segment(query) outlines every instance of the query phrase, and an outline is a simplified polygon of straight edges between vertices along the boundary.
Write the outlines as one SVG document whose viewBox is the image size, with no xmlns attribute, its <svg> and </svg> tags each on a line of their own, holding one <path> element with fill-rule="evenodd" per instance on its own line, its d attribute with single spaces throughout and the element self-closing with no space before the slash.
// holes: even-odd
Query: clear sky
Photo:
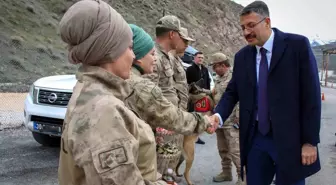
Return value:
<svg viewBox="0 0 336 185">
<path fill-rule="evenodd" d="M 270 11 L 270 15 L 272 27 L 276 27 L 283 31 L 288 32 L 301 34 L 306 36 L 310 39 L 317 38 L 317 34 L 321 40 L 336 40 L 336 0 L 263 0 L 268 6 Z M 254 1 L 255 0 L 232 0 L 244 6 Z"/>
</svg>

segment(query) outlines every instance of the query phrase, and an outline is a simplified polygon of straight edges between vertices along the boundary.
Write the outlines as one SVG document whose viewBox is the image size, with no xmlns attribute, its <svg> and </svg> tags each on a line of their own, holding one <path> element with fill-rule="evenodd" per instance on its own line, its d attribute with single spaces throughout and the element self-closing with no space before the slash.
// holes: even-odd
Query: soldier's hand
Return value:
<svg viewBox="0 0 336 185">
<path fill-rule="evenodd" d="M 217 116 L 213 115 L 209 117 L 207 116 L 205 116 L 206 120 L 207 118 L 211 124 L 211 127 L 207 128 L 207 133 L 212 134 L 217 130 L 219 124 L 219 120 Z"/>
</svg>

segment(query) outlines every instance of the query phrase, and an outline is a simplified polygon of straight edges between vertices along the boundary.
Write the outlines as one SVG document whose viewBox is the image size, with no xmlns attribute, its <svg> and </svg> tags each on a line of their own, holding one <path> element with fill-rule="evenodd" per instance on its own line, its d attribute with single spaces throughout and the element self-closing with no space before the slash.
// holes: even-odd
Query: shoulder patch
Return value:
<svg viewBox="0 0 336 185">
<path fill-rule="evenodd" d="M 105 168 L 113 169 L 124 163 L 128 161 L 127 156 L 125 150 L 123 146 L 120 146 L 120 147 L 112 149 L 108 151 L 98 154 L 102 169 L 107 169 Z"/>
<path fill-rule="evenodd" d="M 98 146 L 100 147 L 96 149 L 91 149 L 91 153 L 93 160 L 94 165 L 98 173 L 100 174 L 114 169 L 125 164 L 129 164 L 133 162 L 134 160 L 132 155 L 130 151 L 131 151 L 131 147 L 132 145 L 131 140 L 124 138 L 126 139 L 120 139 L 114 142 L 102 146 Z"/>
<path fill-rule="evenodd" d="M 162 93 L 159 87 L 155 86 L 151 91 L 152 96 L 156 99 L 160 98 L 162 95 Z"/>
</svg>

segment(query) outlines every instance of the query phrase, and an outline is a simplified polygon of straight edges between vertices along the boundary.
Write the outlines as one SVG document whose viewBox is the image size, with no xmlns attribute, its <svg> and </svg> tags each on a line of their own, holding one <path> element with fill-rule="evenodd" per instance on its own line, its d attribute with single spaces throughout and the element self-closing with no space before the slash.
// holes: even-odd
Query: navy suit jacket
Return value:
<svg viewBox="0 0 336 185">
<path fill-rule="evenodd" d="M 276 147 L 278 155 L 278 159 L 277 163 L 281 173 L 290 181 L 295 181 L 300 180 L 319 171 L 321 167 L 319 159 L 313 164 L 309 166 L 303 166 L 301 162 L 301 148 L 304 143 L 309 143 L 316 146 L 320 141 L 319 137 L 321 113 L 321 102 L 320 85 L 316 60 L 312 52 L 309 41 L 306 37 L 300 35 L 285 33 L 275 28 L 272 28 L 275 34 L 271 61 L 268 78 L 268 99 L 273 137 Z M 232 79 L 228 85 L 226 90 L 216 108 L 215 112 L 220 114 L 224 122 L 231 113 L 238 100 L 240 104 L 240 148 L 242 169 L 247 163 L 247 157 L 251 144 L 252 136 L 256 121 L 256 111 L 257 105 L 256 96 L 257 91 L 256 68 L 256 50 L 255 46 L 246 46 L 235 54 Z"/>
</svg>

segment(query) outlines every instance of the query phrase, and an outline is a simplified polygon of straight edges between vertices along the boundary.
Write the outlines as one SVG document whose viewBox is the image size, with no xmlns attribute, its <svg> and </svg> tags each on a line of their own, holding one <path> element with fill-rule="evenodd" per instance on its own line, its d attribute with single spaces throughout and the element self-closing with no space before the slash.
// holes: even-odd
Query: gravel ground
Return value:
<svg viewBox="0 0 336 185">
<path fill-rule="evenodd" d="M 24 111 L 24 100 L 26 97 L 27 93 L 0 93 L 0 130 L 6 129 L 9 128 L 17 128 L 22 126 L 24 118 L 23 109 Z"/>
</svg>

